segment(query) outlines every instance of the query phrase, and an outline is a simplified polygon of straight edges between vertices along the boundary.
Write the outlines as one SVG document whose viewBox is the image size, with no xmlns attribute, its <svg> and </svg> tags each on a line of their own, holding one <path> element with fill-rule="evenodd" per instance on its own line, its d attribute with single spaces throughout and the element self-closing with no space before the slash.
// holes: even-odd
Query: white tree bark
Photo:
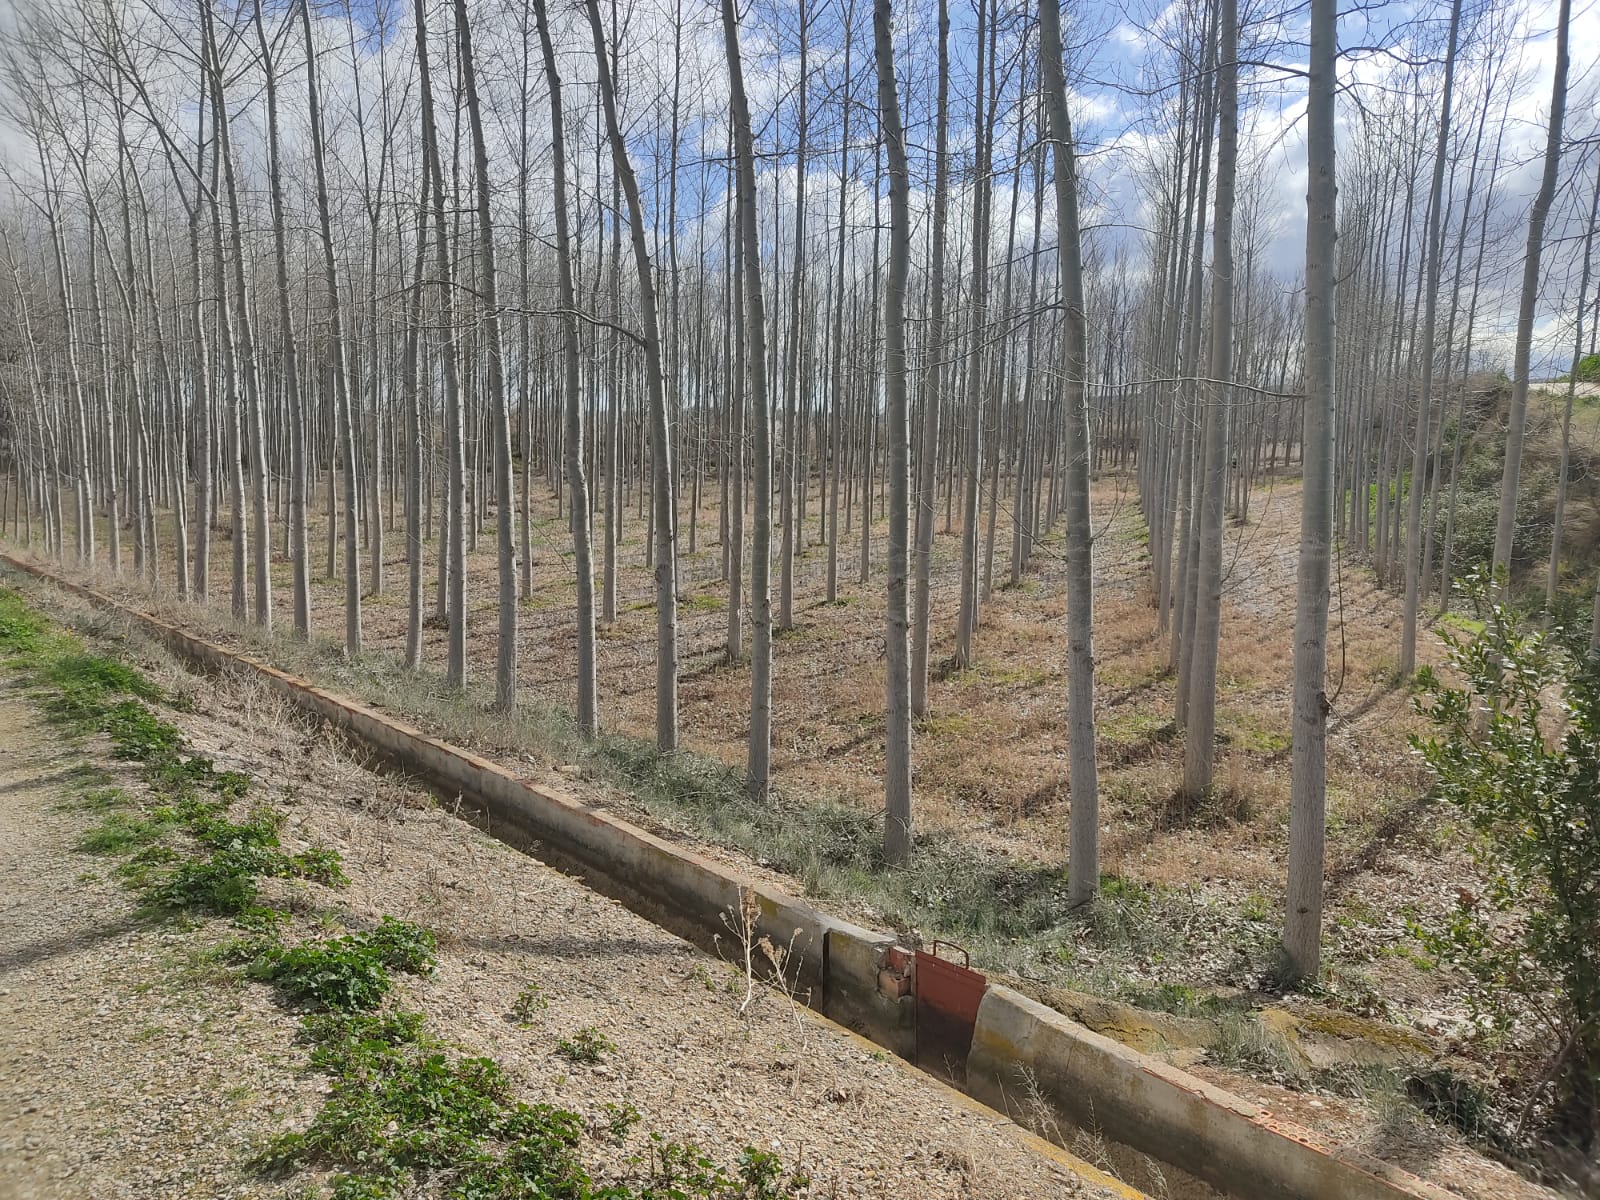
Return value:
<svg viewBox="0 0 1600 1200">
<path fill-rule="evenodd" d="M 889 512 L 887 549 L 885 805 L 884 856 L 890 865 L 904 861 L 912 849 L 910 646 L 908 605 L 909 527 L 909 429 L 904 308 L 910 245 L 909 174 L 893 55 L 890 0 L 874 0 L 874 38 L 882 138 L 887 148 L 890 210 L 890 249 L 884 288 L 885 386 Z"/>
<path fill-rule="evenodd" d="M 584 468 L 583 408 L 579 389 L 579 345 L 568 208 L 565 135 L 561 82 L 549 29 L 545 0 L 534 0 L 533 6 L 541 42 L 550 101 L 553 186 L 559 302 L 563 311 L 560 319 L 562 342 L 562 381 L 567 481 L 570 498 L 569 513 L 577 577 L 577 647 L 578 651 L 577 718 L 580 731 L 591 738 L 599 731 L 595 644 L 596 635 L 590 502 Z"/>
<path fill-rule="evenodd" d="M 753 139 L 749 107 L 745 89 L 734 0 L 720 0 L 729 78 L 735 155 L 737 220 L 740 239 L 746 316 L 743 332 L 748 350 L 747 371 L 752 419 L 754 509 L 750 571 L 752 624 L 751 705 L 746 781 L 751 794 L 764 797 L 771 783 L 770 749 L 772 710 L 772 622 L 770 583 L 771 444 L 769 438 L 769 405 L 764 298 L 760 259 Z"/>
<path fill-rule="evenodd" d="M 1509 577 L 1526 426 L 1532 335 L 1541 278 L 1540 271 L 1546 221 L 1555 193 L 1560 161 L 1569 61 L 1570 0 L 1560 0 L 1556 31 L 1556 54 L 1553 73 L 1551 105 L 1540 187 L 1530 213 L 1521 287 L 1512 373 L 1512 394 L 1507 427 L 1503 470 L 1491 571 L 1498 589 Z"/>
<path fill-rule="evenodd" d="M 920 455 L 917 470 L 915 541 L 916 572 L 910 689 L 912 713 L 921 717 L 927 710 L 932 553 L 935 519 L 934 509 L 942 379 L 944 368 L 946 230 L 948 215 L 948 171 L 949 16 L 947 0 L 938 0 L 938 61 L 931 261 L 929 283 L 929 318 L 923 346 L 922 412 Z"/>
<path fill-rule="evenodd" d="M 1408 495 L 1405 589 L 1399 674 L 1406 679 L 1415 671 L 1417 630 L 1423 570 L 1423 501 L 1431 435 L 1431 415 L 1439 282 L 1441 264 L 1445 169 L 1448 152 L 1455 65 L 1462 0 L 1453 0 L 1444 68 L 1443 89 L 1424 239 L 1426 276 L 1421 357 L 1421 382 Z"/>
<path fill-rule="evenodd" d="M 1210 380 L 1203 390 L 1206 402 L 1203 430 L 1200 524 L 1196 557 L 1191 668 L 1189 672 L 1183 791 L 1192 801 L 1206 794 L 1211 787 L 1215 758 L 1216 681 L 1220 631 L 1223 540 L 1230 425 L 1233 336 L 1233 231 L 1238 123 L 1238 33 L 1236 0 L 1219 0 L 1218 35 L 1218 133 L 1212 277 Z"/>
<path fill-rule="evenodd" d="M 1040 0 L 1040 49 L 1046 113 L 1054 160 L 1058 263 L 1063 309 L 1063 326 L 1067 560 L 1068 705 L 1070 813 L 1069 834 L 1069 903 L 1077 907 L 1094 901 L 1099 892 L 1099 823 L 1095 736 L 1093 626 L 1093 547 L 1089 499 L 1090 447 L 1086 380 L 1087 354 L 1075 144 L 1067 101 L 1058 0 Z"/>
<path fill-rule="evenodd" d="M 517 597 L 516 510 L 512 476 L 512 455 L 499 308 L 496 262 L 491 207 L 489 161 L 480 108 L 477 79 L 466 0 L 454 0 L 462 79 L 468 114 L 476 179 L 476 209 L 480 266 L 479 286 L 485 307 L 481 322 L 486 345 L 486 372 L 494 445 L 493 473 L 496 502 L 498 609 L 495 708 L 507 712 L 515 706 L 517 682 Z"/>
<path fill-rule="evenodd" d="M 1333 481 L 1335 405 L 1336 200 L 1335 127 L 1337 0 L 1311 0 L 1307 124 L 1308 168 L 1304 377 L 1306 392 L 1302 454 L 1304 476 L 1294 645 L 1291 744 L 1291 803 L 1284 945 L 1288 974 L 1294 979 L 1315 979 L 1319 971 L 1325 832 L 1327 698 L 1324 692 L 1333 517 Z"/>
<path fill-rule="evenodd" d="M 672 438 L 666 399 L 655 278 L 648 250 L 644 212 L 618 114 L 614 81 L 607 59 L 597 0 L 585 0 L 594 46 L 600 92 L 615 171 L 627 203 L 638 283 L 651 425 L 653 544 L 657 617 L 656 744 L 661 754 L 676 751 L 678 739 L 677 555 Z"/>
<path fill-rule="evenodd" d="M 331 220 L 316 52 L 309 10 L 310 0 L 301 0 L 302 29 L 307 59 L 307 90 L 324 282 L 328 303 L 328 356 L 333 385 L 344 495 L 345 654 L 354 660 L 362 650 L 361 583 L 358 530 L 359 511 L 353 390 L 349 376 L 343 311 Z"/>
</svg>

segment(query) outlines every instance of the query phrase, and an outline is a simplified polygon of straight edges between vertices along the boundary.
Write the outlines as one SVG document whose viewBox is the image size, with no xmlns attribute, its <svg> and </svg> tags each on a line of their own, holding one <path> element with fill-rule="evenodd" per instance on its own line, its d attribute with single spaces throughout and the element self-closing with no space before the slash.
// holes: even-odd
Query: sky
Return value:
<svg viewBox="0 0 1600 1200">
<path fill-rule="evenodd" d="M 1140 174 L 1161 151 L 1158 114 L 1176 104 L 1176 75 L 1167 45 L 1184 11 L 1177 0 L 1085 0 L 1064 9 L 1073 83 L 1073 111 L 1085 185 L 1085 219 L 1103 262 L 1124 254 L 1138 274 L 1152 215 Z M 1241 185 L 1252 190 L 1260 220 L 1263 269 L 1293 288 L 1303 259 L 1305 152 L 1303 136 L 1306 10 L 1302 4 L 1243 0 L 1244 56 Z M 700 211 L 699 187 L 721 192 L 726 86 L 717 8 L 710 0 L 635 0 L 630 11 L 625 72 L 633 82 L 624 103 L 643 157 L 656 116 L 653 98 L 670 88 L 671 16 L 675 8 L 685 22 L 683 96 L 703 117 L 697 145 L 685 146 L 679 212 Z M 1512 165 L 1496 182 L 1493 223 L 1512 244 L 1538 183 L 1554 56 L 1553 28 L 1558 0 L 1534 0 L 1514 8 L 1479 0 L 1465 7 L 1463 61 L 1469 67 L 1494 45 L 1511 47 L 1503 85 L 1510 100 L 1505 150 Z M 1369 114 L 1409 88 L 1414 60 L 1437 60 L 1448 10 L 1442 3 L 1347 4 L 1341 18 L 1341 152 L 1353 157 L 1362 145 L 1402 134 Z M 799 70 L 794 33 L 801 0 L 746 0 L 742 30 L 748 84 L 767 156 L 762 170 L 775 206 L 786 203 L 796 186 L 790 125 Z M 322 69 L 336 146 L 350 110 L 357 72 L 372 104 L 380 55 L 402 73 L 409 71 L 410 5 L 400 2 L 385 45 L 370 35 L 351 65 L 342 15 L 328 5 L 321 31 L 328 52 Z M 931 141 L 932 3 L 922 0 L 898 11 L 899 60 L 915 178 L 913 207 L 927 219 L 926 153 Z M 952 146 L 958 158 L 951 235 L 959 241 L 968 198 L 961 188 L 961 160 L 970 152 L 975 42 L 973 0 L 951 0 L 953 72 Z M 834 32 L 851 2 L 857 33 L 854 69 L 860 106 L 870 106 L 869 0 L 808 0 L 817 28 L 808 74 L 814 88 L 830 86 L 842 52 Z M 1594 139 L 1600 119 L 1595 100 L 1600 66 L 1600 0 L 1573 0 L 1569 136 Z M 1575 229 L 1561 202 L 1550 232 L 1555 248 L 1539 330 L 1542 358 L 1559 360 Z M 477 38 L 488 88 L 506 92 L 519 11 L 516 0 L 470 0 L 474 18 L 490 32 Z M 568 87 L 593 77 L 584 27 L 574 21 L 576 5 L 562 2 L 556 11 Z M 1506 249 L 1507 271 L 1491 280 L 1498 316 L 1483 344 L 1504 343 L 1520 248 Z M 509 171 L 518 132 L 515 104 L 499 103 L 491 116 L 492 157 Z M 1007 210 L 1015 129 L 997 135 L 995 212 Z M 283 133 L 290 162 L 303 150 L 304 120 L 296 119 L 298 86 L 288 89 Z M 830 215 L 835 160 L 811 162 L 807 188 Z M 17 131 L 0 119 L 0 153 L 27 174 L 30 155 Z M 852 135 L 858 168 L 871 164 L 871 113 L 861 112 Z M 873 198 L 859 179 L 848 198 L 856 220 L 870 223 Z M 23 10 L 42 0 L 0 0 L 0 39 Z M 346 141 L 334 169 L 352 184 L 358 179 L 359 159 Z M 238 132 L 242 147 L 265 145 L 264 130 L 244 119 Z M 376 28 L 376 0 L 357 0 L 355 21 Z M 1021 245 L 1031 230 L 1030 204 L 1019 204 Z M 180 0 L 128 0 L 135 6 L 170 3 L 189 11 Z M 445 29 L 444 8 L 434 1 L 436 28 Z M 817 135 L 824 146 L 836 144 L 836 130 Z M 696 229 L 680 220 L 680 237 L 695 238 Z M 638 163 L 648 186 L 656 166 Z M 1001 42 L 1020 36 L 1010 22 Z M 542 104 L 530 140 L 543 128 Z M 1575 157 L 1574 178 L 1586 177 Z"/>
</svg>

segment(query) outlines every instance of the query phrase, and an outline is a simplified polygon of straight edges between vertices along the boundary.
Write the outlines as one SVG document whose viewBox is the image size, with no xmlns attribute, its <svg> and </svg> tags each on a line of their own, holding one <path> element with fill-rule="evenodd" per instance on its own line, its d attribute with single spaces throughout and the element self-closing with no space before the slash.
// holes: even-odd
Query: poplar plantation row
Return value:
<svg viewBox="0 0 1600 1200">
<path fill-rule="evenodd" d="M 1212 787 L 1226 522 L 1247 519 L 1257 484 L 1285 472 L 1304 478 L 1293 684 L 1293 792 L 1284 943 L 1295 974 L 1316 975 L 1321 927 L 1328 603 L 1335 539 L 1406 593 L 1400 670 L 1414 669 L 1419 612 L 1463 570 L 1454 529 L 1463 445 L 1483 371 L 1508 365 L 1510 394 L 1492 567 L 1516 567 L 1517 506 L 1536 317 L 1555 315 L 1578 372 L 1600 181 L 1564 131 L 1570 3 L 1560 0 L 1548 102 L 1535 96 L 1524 9 L 1434 4 L 1376 46 L 1341 56 L 1334 0 L 1271 21 L 1241 20 L 1236 0 L 1191 0 L 1119 17 L 1137 50 L 1103 115 L 1105 9 L 1038 2 L 795 0 L 794 7 L 657 0 L 501 3 L 106 0 L 20 10 L 3 40 L 5 297 L 0 308 L 0 438 L 8 528 L 59 557 L 128 571 L 211 603 L 213 530 L 228 529 L 232 615 L 271 627 L 274 542 L 286 549 L 294 634 L 310 637 L 312 562 L 343 578 L 346 653 L 361 654 L 363 594 L 381 592 L 388 539 L 404 539 L 408 665 L 421 665 L 425 620 L 445 622 L 448 683 L 467 683 L 467 556 L 491 512 L 497 553 L 496 704 L 517 704 L 517 603 L 537 590 L 531 497 L 551 489 L 571 535 L 579 728 L 598 733 L 595 629 L 614 620 L 623 523 L 642 522 L 655 590 L 655 744 L 678 748 L 680 554 L 714 535 L 726 588 L 726 659 L 750 662 L 748 787 L 759 798 L 771 785 L 773 635 L 793 625 L 797 552 L 814 509 L 831 602 L 843 574 L 881 581 L 885 637 L 884 856 L 892 866 L 911 852 L 913 720 L 928 708 L 929 625 L 953 621 L 959 669 L 1001 572 L 1017 583 L 1064 527 L 1072 904 L 1093 904 L 1099 887 L 1091 479 L 1109 471 L 1134 480 L 1186 746 L 1181 791 L 1199 797 Z M 1304 143 L 1305 209 L 1284 213 L 1275 123 L 1289 115 Z M 960 530 L 959 605 L 933 612 L 935 527 Z M 1515 167 L 1530 157 L 1515 111 L 1540 104 L 1543 166 L 1531 201 Z M 1558 504 L 1547 592 L 1558 590 L 1563 508 Z M 1281 224 L 1305 228 L 1285 266 Z M 310 544 L 315 511 L 326 513 L 326 547 Z"/>
</svg>

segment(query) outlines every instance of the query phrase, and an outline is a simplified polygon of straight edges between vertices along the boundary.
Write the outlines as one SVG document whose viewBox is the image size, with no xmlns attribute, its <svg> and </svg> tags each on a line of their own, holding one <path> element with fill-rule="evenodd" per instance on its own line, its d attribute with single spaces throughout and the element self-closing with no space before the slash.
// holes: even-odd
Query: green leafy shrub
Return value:
<svg viewBox="0 0 1600 1200">
<path fill-rule="evenodd" d="M 305 1038 L 314 1044 L 311 1060 L 313 1066 L 334 1075 L 343 1075 L 374 1069 L 379 1059 L 398 1046 L 431 1044 L 424 1030 L 425 1015 L 416 1012 L 397 1011 L 382 1014 L 338 1012 L 309 1013 L 301 1022 Z"/>
<path fill-rule="evenodd" d="M 312 1061 L 335 1076 L 332 1092 L 306 1132 L 279 1137 L 268 1159 L 282 1165 L 316 1162 L 356 1169 L 340 1175 L 348 1195 L 385 1197 L 410 1193 L 409 1182 L 419 1174 L 452 1167 L 449 1197 L 583 1199 L 599 1196 L 576 1153 L 584 1128 L 576 1113 L 512 1101 L 509 1078 L 493 1059 L 452 1056 L 424 1034 L 417 1014 L 395 1014 L 382 1017 L 327 1017 L 307 1025 L 308 1035 L 321 1041 Z"/>
<path fill-rule="evenodd" d="M 290 998 L 314 1003 L 321 1007 L 338 1011 L 363 1011 L 375 1008 L 388 992 L 391 984 L 390 974 L 376 953 L 350 937 L 318 942 L 308 942 L 294 947 L 274 949 L 258 959 L 251 972 L 256 977 L 272 981 Z"/>
<path fill-rule="evenodd" d="M 1581 357 L 1578 362 L 1576 372 L 1571 376 L 1561 376 L 1560 380 L 1564 382 L 1573 377 L 1577 382 L 1600 382 L 1600 353 L 1593 353 Z"/>
<path fill-rule="evenodd" d="M 429 974 L 436 963 L 437 940 L 430 930 L 412 923 L 385 916 L 377 927 L 370 931 L 355 936 L 377 953 L 387 967 L 413 974 Z"/>
<path fill-rule="evenodd" d="M 781 1160 L 776 1154 L 747 1145 L 741 1153 L 738 1165 L 739 1176 L 744 1188 L 744 1195 L 750 1200 L 776 1200 L 804 1194 L 810 1185 L 810 1177 L 800 1170 L 786 1173 Z"/>
<path fill-rule="evenodd" d="M 548 1008 L 548 999 L 538 984 L 530 983 L 521 989 L 512 1006 L 510 1016 L 517 1024 L 528 1025 L 534 1022 L 535 1014 Z"/>
<path fill-rule="evenodd" d="M 349 884 L 349 879 L 342 869 L 342 858 L 338 851 L 328 847 L 313 847 L 284 859 L 284 874 L 309 880 L 329 886 L 343 886 Z"/>
<path fill-rule="evenodd" d="M 258 959 L 251 972 L 255 977 L 274 982 L 288 997 L 312 1002 L 322 1008 L 345 1012 L 361 1012 L 376 1008 L 390 990 L 392 969 L 414 974 L 427 974 L 434 966 L 435 939 L 430 931 L 409 923 L 387 917 L 371 931 L 271 950 Z"/>
<path fill-rule="evenodd" d="M 1542 1106 L 1550 1137 L 1588 1153 L 1600 1138 L 1600 663 L 1572 659 L 1544 634 L 1519 628 L 1507 607 L 1490 605 L 1484 632 L 1470 642 L 1447 636 L 1450 662 L 1464 686 L 1450 687 L 1431 669 L 1420 673 L 1418 707 L 1434 726 L 1433 736 L 1412 740 L 1437 777 L 1435 794 L 1458 810 L 1473 834 L 1472 851 L 1485 881 L 1481 896 L 1463 889 L 1445 926 L 1416 931 L 1432 954 L 1463 971 L 1475 1011 L 1516 1062 L 1528 1103 Z"/>
<path fill-rule="evenodd" d="M 182 735 L 175 727 L 156 718 L 144 704 L 136 700 L 123 700 L 109 707 L 103 714 L 101 728 L 111 736 L 114 758 L 144 762 L 177 757 L 183 743 Z"/>
<path fill-rule="evenodd" d="M 192 831 L 199 844 L 216 849 L 275 848 L 280 845 L 278 833 L 284 819 L 282 814 L 264 806 L 259 806 L 250 813 L 244 822 L 234 822 L 218 814 L 211 814 L 201 817 L 196 823 Z"/>
<path fill-rule="evenodd" d="M 1486 445 L 1475 448 L 1464 462 L 1456 503 L 1452 548 L 1453 574 L 1491 563 L 1499 512 L 1502 466 L 1498 450 Z M 1548 559 L 1551 537 L 1551 520 L 1546 508 L 1555 488 L 1555 474 L 1547 468 L 1535 467 L 1527 471 L 1519 488 L 1514 517 L 1513 576 L 1520 579 L 1522 572 Z M 1448 504 L 1439 504 L 1435 513 L 1435 542 L 1442 547 L 1448 523 Z"/>
<path fill-rule="evenodd" d="M 619 1103 L 607 1102 L 603 1107 L 604 1114 L 603 1127 L 611 1140 L 618 1145 L 624 1143 L 632 1129 L 642 1118 L 641 1112 L 630 1102 Z"/>
<path fill-rule="evenodd" d="M 148 888 L 147 897 L 156 907 L 177 910 L 197 910 L 220 916 L 240 916 L 259 906 L 259 876 L 272 874 L 281 856 L 259 847 L 240 847 L 215 851 L 207 857 L 181 860 L 171 873 Z"/>
</svg>

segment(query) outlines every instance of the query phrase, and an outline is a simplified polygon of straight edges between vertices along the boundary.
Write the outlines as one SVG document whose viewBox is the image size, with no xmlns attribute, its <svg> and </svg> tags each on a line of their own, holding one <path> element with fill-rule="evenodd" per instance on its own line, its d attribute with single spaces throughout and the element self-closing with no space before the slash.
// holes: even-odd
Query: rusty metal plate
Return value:
<svg viewBox="0 0 1600 1200">
<path fill-rule="evenodd" d="M 964 1077 L 979 1005 L 986 989 L 986 977 L 968 967 L 938 956 L 940 946 L 960 950 L 951 944 L 935 942 L 932 951 L 917 950 L 915 956 L 915 978 L 916 1056 L 918 1064 L 960 1082 Z"/>
</svg>

